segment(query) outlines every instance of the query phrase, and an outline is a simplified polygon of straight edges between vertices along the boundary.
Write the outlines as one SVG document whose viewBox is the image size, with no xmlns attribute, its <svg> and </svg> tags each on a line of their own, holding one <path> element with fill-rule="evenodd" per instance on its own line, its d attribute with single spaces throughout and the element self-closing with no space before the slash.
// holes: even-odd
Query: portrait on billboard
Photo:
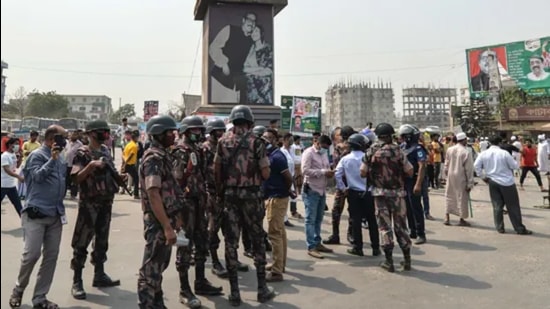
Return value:
<svg viewBox="0 0 550 309">
<path fill-rule="evenodd" d="M 468 51 L 470 82 L 472 89 L 472 91 L 477 92 L 493 90 L 498 90 L 500 87 L 500 70 L 507 71 L 506 47 L 502 46 L 486 49 Z"/>
<path fill-rule="evenodd" d="M 209 49 L 208 53 L 209 59 L 210 84 L 209 93 L 211 103 L 248 104 L 257 104 L 274 105 L 274 84 L 273 23 L 272 8 L 268 6 L 246 6 L 246 11 L 242 6 L 224 5 L 222 6 L 214 6 L 209 9 Z"/>
</svg>

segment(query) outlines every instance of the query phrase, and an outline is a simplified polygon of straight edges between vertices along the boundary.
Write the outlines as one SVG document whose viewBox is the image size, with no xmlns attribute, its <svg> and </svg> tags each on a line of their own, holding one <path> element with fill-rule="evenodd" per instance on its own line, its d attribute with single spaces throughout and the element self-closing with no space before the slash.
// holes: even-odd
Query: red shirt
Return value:
<svg viewBox="0 0 550 309">
<path fill-rule="evenodd" d="M 536 160 L 537 154 L 537 150 L 535 147 L 531 146 L 531 148 L 524 146 L 522 150 L 523 151 L 522 158 L 522 166 L 527 167 L 535 167 L 537 166 L 535 162 Z"/>
</svg>

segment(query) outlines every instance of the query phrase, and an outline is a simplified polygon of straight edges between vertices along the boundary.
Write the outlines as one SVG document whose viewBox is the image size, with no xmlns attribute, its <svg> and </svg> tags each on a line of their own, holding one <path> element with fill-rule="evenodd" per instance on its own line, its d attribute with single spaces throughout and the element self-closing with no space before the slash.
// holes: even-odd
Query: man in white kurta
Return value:
<svg viewBox="0 0 550 309">
<path fill-rule="evenodd" d="M 520 150 L 520 152 L 513 152 L 513 156 L 516 162 L 517 162 L 519 166 L 521 162 L 521 152 L 523 146 L 521 142 L 514 136 L 511 137 L 512 145 L 515 147 Z M 515 172 L 516 176 L 519 176 L 519 170 L 518 168 Z"/>
<path fill-rule="evenodd" d="M 452 214 L 460 217 L 459 226 L 471 226 L 465 219 L 469 217 L 468 205 L 469 199 L 469 193 L 474 185 L 474 181 L 473 172 L 474 172 L 472 155 L 467 148 L 467 137 L 465 133 L 457 133 L 457 144 L 449 148 L 446 154 L 445 166 L 445 170 L 447 174 L 447 182 L 445 195 L 446 197 L 446 217 L 444 223 L 446 225 L 450 225 L 450 220 L 449 215 Z"/>
<path fill-rule="evenodd" d="M 539 171 L 541 175 L 543 175 L 547 174 L 550 170 L 549 162 L 550 150 L 550 145 L 546 139 L 546 135 L 542 134 L 538 136 L 539 142 L 537 151 L 537 155 L 538 155 L 537 159 L 539 166 Z"/>
</svg>

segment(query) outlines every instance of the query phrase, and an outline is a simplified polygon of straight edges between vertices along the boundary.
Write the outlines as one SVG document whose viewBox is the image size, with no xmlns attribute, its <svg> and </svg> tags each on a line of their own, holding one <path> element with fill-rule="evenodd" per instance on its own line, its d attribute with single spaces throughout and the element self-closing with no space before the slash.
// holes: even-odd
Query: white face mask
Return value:
<svg viewBox="0 0 550 309">
<path fill-rule="evenodd" d="M 18 152 L 19 150 L 19 145 L 14 145 L 13 148 L 13 152 Z"/>
</svg>

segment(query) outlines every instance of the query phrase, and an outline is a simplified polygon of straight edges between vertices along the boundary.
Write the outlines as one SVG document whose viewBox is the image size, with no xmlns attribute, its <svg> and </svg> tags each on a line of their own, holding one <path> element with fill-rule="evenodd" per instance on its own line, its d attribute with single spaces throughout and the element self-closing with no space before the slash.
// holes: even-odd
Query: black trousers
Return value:
<svg viewBox="0 0 550 309">
<path fill-rule="evenodd" d="M 522 223 L 522 219 L 520 206 L 518 192 L 515 184 L 511 186 L 503 186 L 491 180 L 489 182 L 489 191 L 492 204 L 493 205 L 494 221 L 495 226 L 498 231 L 504 231 L 503 213 L 504 205 L 506 205 L 509 217 L 515 231 L 520 232 L 524 231 L 526 228 Z"/>
<path fill-rule="evenodd" d="M 428 164 L 427 167 L 428 184 L 430 186 L 433 188 L 435 188 L 435 183 L 436 185 L 435 178 L 435 169 L 434 164 Z"/>
<path fill-rule="evenodd" d="M 416 235 L 420 237 L 425 237 L 425 227 L 424 210 L 422 204 L 422 195 L 416 195 L 412 192 L 416 183 L 416 178 L 411 179 L 407 179 L 405 182 L 405 189 L 407 193 L 407 197 L 405 198 L 407 209 L 407 216 L 408 224 L 411 235 Z"/>
<path fill-rule="evenodd" d="M 440 188 L 441 186 L 441 181 L 440 177 L 441 171 L 441 167 L 442 163 L 440 162 L 435 162 L 434 165 L 434 176 L 435 180 L 436 188 Z"/>
<path fill-rule="evenodd" d="M 76 197 L 78 192 L 78 185 L 72 180 L 71 173 L 72 167 L 67 166 L 66 179 L 66 185 L 65 196 L 68 190 L 70 190 L 71 197 Z"/>
<path fill-rule="evenodd" d="M 537 181 L 539 187 L 543 186 L 542 185 L 542 181 L 537 167 L 521 167 L 522 171 L 520 178 L 520 184 L 523 185 L 525 179 L 528 171 L 530 171 L 535 177 Z"/>
<path fill-rule="evenodd" d="M 351 218 L 352 232 L 354 241 L 353 245 L 356 250 L 363 250 L 362 223 L 363 218 L 367 218 L 370 240 L 372 249 L 379 249 L 380 241 L 378 227 L 375 214 L 374 199 L 369 192 L 350 190 L 349 189 L 347 198 L 348 202 L 348 206 Z"/>
<path fill-rule="evenodd" d="M 139 178 L 137 168 L 137 164 L 133 164 L 135 165 L 126 165 L 125 167 L 125 171 L 132 177 L 133 191 L 133 195 L 135 196 L 139 196 Z"/>
</svg>

